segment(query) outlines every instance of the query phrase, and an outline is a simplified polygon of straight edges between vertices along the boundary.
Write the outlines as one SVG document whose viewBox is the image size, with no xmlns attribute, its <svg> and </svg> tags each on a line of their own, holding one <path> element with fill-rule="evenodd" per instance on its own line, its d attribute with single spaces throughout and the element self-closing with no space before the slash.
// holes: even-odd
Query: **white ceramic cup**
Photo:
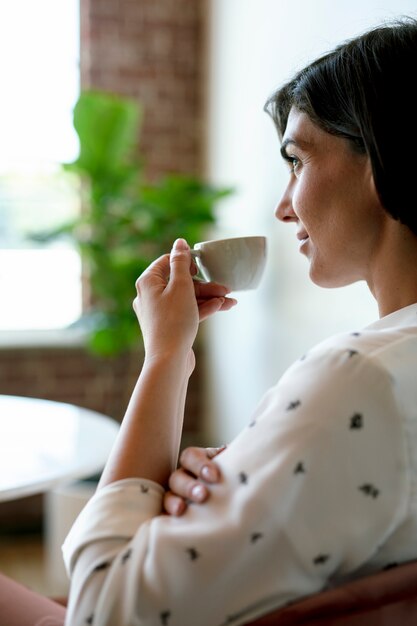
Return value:
<svg viewBox="0 0 417 626">
<path fill-rule="evenodd" d="M 251 290 L 257 287 L 262 276 L 266 260 L 266 236 L 248 236 L 242 237 L 214 240 L 197 243 L 191 251 L 200 273 L 204 280 L 221 284 L 233 291 Z"/>
</svg>

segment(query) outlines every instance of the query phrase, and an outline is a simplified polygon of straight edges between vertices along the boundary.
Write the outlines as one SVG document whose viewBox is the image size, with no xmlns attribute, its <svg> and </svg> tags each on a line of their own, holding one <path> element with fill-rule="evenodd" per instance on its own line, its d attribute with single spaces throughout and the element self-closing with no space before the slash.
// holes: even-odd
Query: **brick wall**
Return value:
<svg viewBox="0 0 417 626">
<path fill-rule="evenodd" d="M 81 18 L 82 40 L 85 44 L 81 59 L 81 79 L 83 87 L 112 91 L 137 99 L 143 105 L 144 117 L 140 145 L 145 158 L 148 174 L 153 177 L 168 171 L 199 172 L 202 164 L 201 134 L 202 117 L 201 92 L 204 46 L 204 0 L 85 0 L 81 0 Z"/>
<path fill-rule="evenodd" d="M 200 95 L 203 61 L 204 1 L 200 0 L 81 0 L 81 84 L 83 88 L 95 88 L 125 95 L 139 100 L 143 106 L 144 116 L 139 150 L 144 157 L 148 176 L 154 178 L 166 172 L 200 173 L 202 160 L 202 107 Z M 138 370 L 134 357 L 125 356 L 105 361 L 89 355 L 81 346 L 60 348 L 38 348 L 0 349 L 0 393 L 38 397 L 74 403 L 112 416 L 117 419 L 121 418 Z M 39 498 L 0 505 L 0 527 L 16 523 L 17 519 L 24 525 L 25 514 L 30 523 L 39 519 L 40 511 Z M 186 411 L 186 431 L 198 440 L 201 388 L 201 375 L 199 370 L 192 376 Z"/>
<path fill-rule="evenodd" d="M 142 352 L 127 354 L 118 357 L 100 358 L 87 352 L 82 346 L 71 347 L 25 348 L 4 349 L 0 350 L 0 394 L 26 396 L 71 403 L 103 413 L 119 421 L 121 420 L 142 365 Z M 198 416 L 201 389 L 202 350 L 201 345 L 198 349 L 198 365 L 191 379 L 186 408 L 185 427 L 188 432 L 198 436 L 199 424 Z"/>
</svg>

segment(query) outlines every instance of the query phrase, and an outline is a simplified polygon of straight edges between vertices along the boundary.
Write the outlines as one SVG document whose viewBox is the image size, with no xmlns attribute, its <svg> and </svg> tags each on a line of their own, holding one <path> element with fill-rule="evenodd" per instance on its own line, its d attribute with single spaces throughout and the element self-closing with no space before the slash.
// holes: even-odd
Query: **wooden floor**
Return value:
<svg viewBox="0 0 417 626">
<path fill-rule="evenodd" d="M 55 595 L 58 590 L 54 589 L 53 582 L 48 580 L 44 545 L 41 533 L 29 535 L 12 535 L 0 536 L 0 571 L 4 574 L 24 584 L 33 590 L 46 595 L 51 596 Z"/>
</svg>

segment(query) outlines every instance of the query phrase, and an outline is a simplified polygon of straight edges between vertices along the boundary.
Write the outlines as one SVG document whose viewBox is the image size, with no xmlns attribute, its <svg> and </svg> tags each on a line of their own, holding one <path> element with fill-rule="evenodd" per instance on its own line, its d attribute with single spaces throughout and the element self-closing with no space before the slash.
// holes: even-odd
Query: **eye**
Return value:
<svg viewBox="0 0 417 626">
<path fill-rule="evenodd" d="M 287 157 L 287 161 L 290 167 L 290 172 L 295 175 L 296 175 L 301 165 L 301 160 L 297 157 L 292 155 L 288 155 Z"/>
<path fill-rule="evenodd" d="M 301 165 L 301 160 L 296 156 L 291 154 L 283 153 L 283 156 L 285 160 L 288 164 L 290 171 L 291 174 L 297 175 Z"/>
</svg>

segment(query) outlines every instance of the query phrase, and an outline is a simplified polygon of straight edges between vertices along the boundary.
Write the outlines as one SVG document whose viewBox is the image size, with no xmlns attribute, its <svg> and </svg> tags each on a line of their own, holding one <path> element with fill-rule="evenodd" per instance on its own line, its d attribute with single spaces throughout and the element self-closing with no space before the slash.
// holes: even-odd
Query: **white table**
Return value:
<svg viewBox="0 0 417 626">
<path fill-rule="evenodd" d="M 47 491 L 59 485 L 99 473 L 103 468 L 119 429 L 119 424 L 105 415 L 73 405 L 39 399 L 0 395 L 0 501 L 11 500 Z"/>
</svg>

